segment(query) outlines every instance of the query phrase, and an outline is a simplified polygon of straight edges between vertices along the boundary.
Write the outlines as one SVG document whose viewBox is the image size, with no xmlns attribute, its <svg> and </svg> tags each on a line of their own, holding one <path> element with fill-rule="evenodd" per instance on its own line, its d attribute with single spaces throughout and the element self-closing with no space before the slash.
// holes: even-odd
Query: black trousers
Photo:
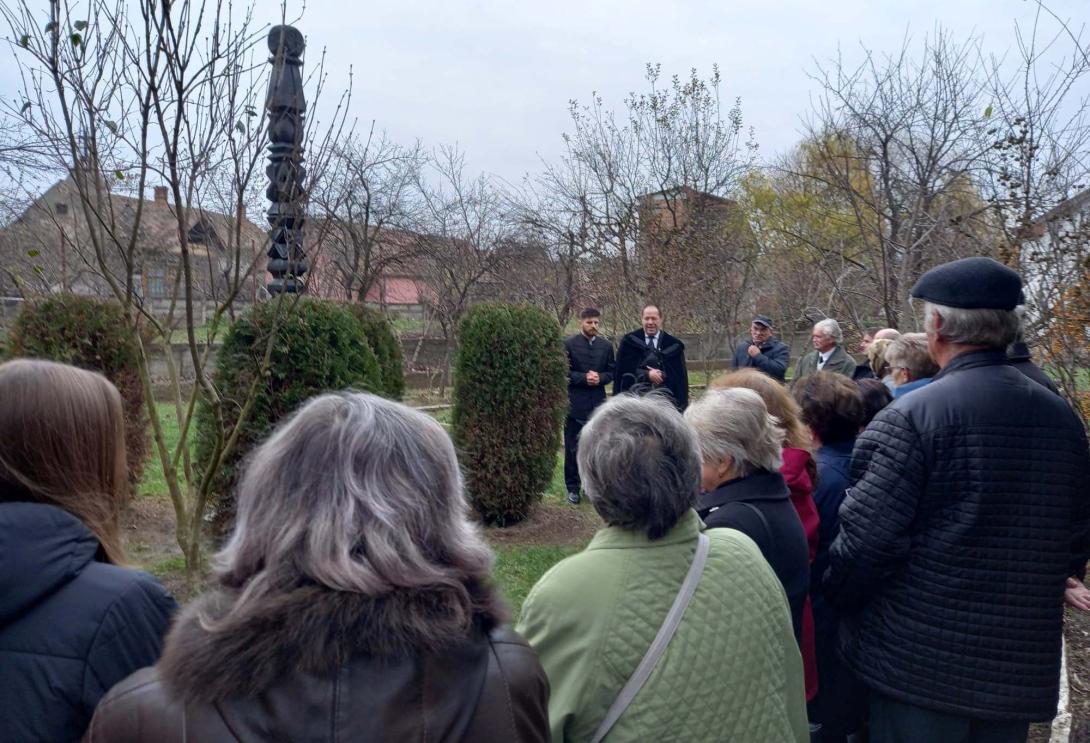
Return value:
<svg viewBox="0 0 1090 743">
<path fill-rule="evenodd" d="M 820 743 L 845 743 L 850 735 L 858 732 L 863 728 L 867 718 L 867 703 L 869 691 L 839 657 L 836 648 L 836 633 L 818 633 L 815 639 L 819 686 L 817 696 L 807 705 L 810 722 L 822 724 Z"/>
<path fill-rule="evenodd" d="M 959 716 L 927 709 L 895 700 L 878 692 L 872 692 L 870 698 L 870 743 L 916 743 L 922 741 L 929 743 L 1025 743 L 1029 726 L 1028 722 L 985 720 Z"/>
<path fill-rule="evenodd" d="M 579 419 L 568 416 L 565 421 L 564 432 L 564 476 L 567 492 L 579 493 L 581 486 L 576 460 L 578 439 L 582 429 L 586 422 L 586 418 Z"/>
</svg>

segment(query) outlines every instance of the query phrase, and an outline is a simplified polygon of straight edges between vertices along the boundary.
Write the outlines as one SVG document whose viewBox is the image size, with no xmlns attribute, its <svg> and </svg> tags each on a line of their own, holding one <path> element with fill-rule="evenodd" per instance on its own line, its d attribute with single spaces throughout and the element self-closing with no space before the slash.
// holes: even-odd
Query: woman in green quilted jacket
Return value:
<svg viewBox="0 0 1090 743">
<path fill-rule="evenodd" d="M 603 719 L 656 637 L 689 570 L 703 526 L 693 507 L 702 477 L 696 435 L 667 400 L 621 396 L 599 407 L 583 430 L 578 449 L 578 466 L 589 500 L 606 523 L 584 551 L 557 564 L 534 586 L 524 605 L 518 629 L 536 650 L 550 682 L 549 715 L 552 741 L 592 741 Z M 605 737 L 608 743 L 627 741 L 675 741 L 804 742 L 809 739 L 801 661 L 783 588 L 752 540 L 732 528 L 707 530 L 711 546 L 700 580 L 675 632 L 648 678 Z"/>
</svg>

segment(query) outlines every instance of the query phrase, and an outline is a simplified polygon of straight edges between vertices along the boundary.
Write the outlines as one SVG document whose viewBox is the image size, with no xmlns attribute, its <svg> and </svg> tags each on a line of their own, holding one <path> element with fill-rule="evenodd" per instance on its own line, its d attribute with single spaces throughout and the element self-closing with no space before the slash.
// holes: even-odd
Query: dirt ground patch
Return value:
<svg viewBox="0 0 1090 743">
<path fill-rule="evenodd" d="M 487 541 L 494 546 L 523 545 L 566 545 L 581 546 L 586 544 L 601 525 L 600 519 L 586 503 L 578 507 L 573 507 L 565 503 L 544 502 L 537 505 L 526 520 L 510 527 L 486 527 L 484 530 Z"/>
<path fill-rule="evenodd" d="M 175 514 L 169 499 L 159 496 L 144 496 L 133 499 L 122 518 L 123 536 L 129 559 L 134 565 L 156 576 L 180 601 L 194 593 L 186 590 L 183 557 L 175 537 Z M 601 525 L 601 521 L 586 502 L 578 507 L 547 501 L 537 505 L 526 521 L 507 528 L 485 527 L 484 534 L 489 543 L 496 547 L 519 546 L 584 546 Z"/>
<path fill-rule="evenodd" d="M 1072 716 L 1072 728 L 1070 740 L 1073 743 L 1090 743 L 1090 614 L 1068 608 L 1066 612 L 1065 623 L 1065 635 L 1067 646 L 1068 675 L 1070 688 L 1070 709 Z"/>
<path fill-rule="evenodd" d="M 176 540 L 174 508 L 167 497 L 141 496 L 132 499 L 122 516 L 122 525 L 124 545 L 130 562 L 157 577 L 179 602 L 184 602 L 193 592 L 187 590 L 185 578 L 185 562 Z"/>
</svg>

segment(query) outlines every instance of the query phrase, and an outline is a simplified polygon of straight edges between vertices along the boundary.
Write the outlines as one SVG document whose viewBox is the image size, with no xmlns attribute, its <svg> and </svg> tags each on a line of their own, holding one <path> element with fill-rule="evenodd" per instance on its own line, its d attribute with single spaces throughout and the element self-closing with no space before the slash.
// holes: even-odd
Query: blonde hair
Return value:
<svg viewBox="0 0 1090 743">
<path fill-rule="evenodd" d="M 123 410 L 119 392 L 105 377 L 93 372 L 50 361 L 21 359 L 0 364 L 0 482 L 0 502 L 18 501 L 43 503 L 59 507 L 79 519 L 95 535 L 108 562 L 121 565 L 126 562 L 120 536 L 120 510 L 130 491 L 127 473 Z"/>
<path fill-rule="evenodd" d="M 762 372 L 751 368 L 746 368 L 730 372 L 715 379 L 709 385 L 710 390 L 734 388 L 744 388 L 752 390 L 758 394 L 764 402 L 770 414 L 776 418 L 785 435 L 785 446 L 804 450 L 812 454 L 813 444 L 810 434 L 802 420 L 801 410 L 797 402 L 783 385 Z"/>
<path fill-rule="evenodd" d="M 876 376 L 880 379 L 884 378 L 889 372 L 889 367 L 886 357 L 886 352 L 888 348 L 893 341 L 888 339 L 878 339 L 871 343 L 866 352 L 869 366 Z"/>
</svg>

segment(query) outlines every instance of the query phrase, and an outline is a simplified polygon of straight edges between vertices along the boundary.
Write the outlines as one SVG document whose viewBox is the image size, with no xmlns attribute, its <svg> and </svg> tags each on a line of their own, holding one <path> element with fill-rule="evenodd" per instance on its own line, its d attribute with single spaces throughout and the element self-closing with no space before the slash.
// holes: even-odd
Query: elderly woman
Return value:
<svg viewBox="0 0 1090 743">
<path fill-rule="evenodd" d="M 698 513 L 708 527 L 729 527 L 743 532 L 755 542 L 781 582 L 789 603 L 794 627 L 799 629 L 808 592 L 810 571 L 808 547 L 803 527 L 791 502 L 789 490 L 780 469 L 783 432 L 759 395 L 750 389 L 734 388 L 710 391 L 686 411 L 685 418 L 697 433 L 702 459 L 702 492 L 698 500 Z"/>
<path fill-rule="evenodd" d="M 895 386 L 892 391 L 894 399 L 927 385 L 940 369 L 931 357 L 928 348 L 927 335 L 923 333 L 907 333 L 890 343 L 886 351 L 886 360 L 890 367 Z"/>
<path fill-rule="evenodd" d="M 583 431 L 578 450 L 578 467 L 591 503 L 606 523 L 583 552 L 561 561 L 534 586 L 523 607 L 519 628 L 537 651 L 551 683 L 549 715 L 553 741 L 597 741 L 608 731 L 610 742 L 672 740 L 701 741 L 808 741 L 801 663 L 782 589 L 755 545 L 736 530 L 706 531 L 708 551 L 705 564 L 674 634 L 665 644 L 656 642 L 690 572 L 700 553 L 702 525 L 693 507 L 702 476 L 696 436 L 668 400 L 620 396 L 598 408 Z M 649 652 L 653 645 L 665 648 L 660 656 Z M 651 675 L 635 675 L 640 665 Z"/>
<path fill-rule="evenodd" d="M 850 466 L 854 443 L 865 416 L 865 404 L 859 385 L 838 374 L 819 372 L 801 381 L 792 391 L 801 409 L 802 419 L 808 427 L 817 446 L 818 484 L 813 496 L 820 513 L 821 525 L 818 553 L 812 567 L 810 589 L 815 622 L 819 684 L 818 694 L 809 704 L 810 721 L 822 726 L 822 743 L 844 743 L 846 737 L 860 728 L 865 717 L 866 691 L 843 664 L 836 651 L 840 617 L 826 601 L 821 589 L 822 576 L 829 565 L 829 547 L 837 535 L 839 524 L 838 512 L 850 482 Z M 864 380 L 889 397 L 886 388 L 875 380 Z"/>
<path fill-rule="evenodd" d="M 787 388 L 766 375 L 754 369 L 742 369 L 721 376 L 711 382 L 710 389 L 747 388 L 757 393 L 784 433 L 784 444 L 781 450 L 782 463 L 779 469 L 787 485 L 791 502 L 803 527 L 808 547 L 808 558 L 811 564 L 815 557 L 819 539 L 819 515 L 813 500 L 813 493 L 816 468 L 812 453 L 813 445 L 810 432 L 801 420 L 799 407 Z M 807 597 L 804 602 L 800 623 L 795 627 L 803 657 L 808 700 L 813 697 L 817 689 L 817 674 L 812 611 Z"/>
<path fill-rule="evenodd" d="M 886 353 L 893 340 L 885 339 L 877 339 L 869 345 L 866 354 L 868 363 L 875 375 L 891 392 L 895 385 L 888 362 L 886 358 Z"/>
<path fill-rule="evenodd" d="M 366 394 L 326 394 L 309 401 L 254 452 L 239 486 L 237 526 L 215 562 L 215 588 L 182 612 L 167 639 L 161 661 L 118 684 L 99 705 L 87 737 L 91 741 L 365 740 L 370 741 L 539 741 L 547 739 L 547 682 L 530 646 L 502 626 L 507 614 L 490 585 L 491 552 L 467 517 L 455 451 L 438 422 L 403 405 Z"/>
</svg>

